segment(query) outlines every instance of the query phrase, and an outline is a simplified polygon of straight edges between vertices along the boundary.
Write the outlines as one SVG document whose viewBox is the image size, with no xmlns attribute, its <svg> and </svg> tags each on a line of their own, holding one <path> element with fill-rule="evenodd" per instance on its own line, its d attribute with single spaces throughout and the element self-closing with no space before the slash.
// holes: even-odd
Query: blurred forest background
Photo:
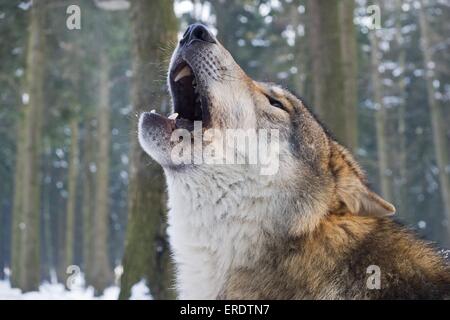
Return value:
<svg viewBox="0 0 450 320">
<path fill-rule="evenodd" d="M 397 0 L 391 1 L 339 0 L 156 0 L 12 1 L 0 0 L 0 280 L 24 292 L 37 291 L 42 283 L 61 283 L 69 287 L 70 266 L 79 266 L 86 287 L 93 287 L 97 296 L 113 285 L 120 288 L 119 298 L 128 299 L 135 284 L 143 280 L 154 298 L 174 298 L 174 292 L 170 289 L 173 277 L 165 234 L 164 180 L 160 168 L 137 146 L 136 127 L 137 115 L 144 110 L 156 109 L 169 114 L 170 104 L 165 79 L 169 59 L 179 37 L 190 22 L 202 22 L 211 27 L 247 73 L 257 80 L 277 82 L 303 97 L 342 143 L 350 148 L 367 172 L 373 187 L 397 207 L 396 217 L 442 247 L 450 247 L 450 4 L 448 0 Z M 69 30 L 67 7 L 79 5 L 81 29 Z M 380 8 L 380 28 L 375 28 L 371 4 Z"/>
</svg>

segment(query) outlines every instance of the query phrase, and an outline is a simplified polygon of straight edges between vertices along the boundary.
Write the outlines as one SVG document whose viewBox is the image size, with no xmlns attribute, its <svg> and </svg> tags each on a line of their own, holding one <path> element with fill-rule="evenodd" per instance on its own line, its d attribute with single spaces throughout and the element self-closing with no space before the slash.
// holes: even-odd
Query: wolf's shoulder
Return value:
<svg viewBox="0 0 450 320">
<path fill-rule="evenodd" d="M 445 260 L 437 248 L 432 242 L 421 239 L 419 235 L 412 229 L 397 221 L 389 217 L 372 217 L 360 216 L 348 214 L 349 215 L 329 216 L 322 229 L 318 228 L 317 231 L 322 237 L 326 237 L 331 246 L 336 248 L 336 250 L 346 250 L 349 255 L 358 255 L 375 259 L 391 264 L 402 261 L 428 267 L 446 266 Z M 341 239 L 341 243 L 338 243 L 333 239 L 338 235 L 337 239 Z"/>
<path fill-rule="evenodd" d="M 275 237 L 266 248 L 266 253 L 261 255 L 261 259 L 255 268 L 241 268 L 230 273 L 223 292 L 226 298 L 289 299 L 393 299 L 440 298 L 450 296 L 450 275 L 448 267 L 437 251 L 428 243 L 418 238 L 408 229 L 389 218 L 383 218 L 348 215 L 330 215 L 312 232 L 281 239 Z M 378 270 L 382 288 L 373 290 L 366 285 L 371 270 Z"/>
<path fill-rule="evenodd" d="M 337 265 L 337 270 L 346 270 L 348 277 L 361 281 L 365 280 L 367 276 L 367 267 L 376 266 L 380 272 L 382 286 L 382 290 L 365 292 L 364 297 L 389 298 L 439 298 L 450 295 L 450 267 L 433 243 L 421 239 L 413 230 L 388 217 L 372 217 L 344 216 L 335 219 L 334 225 L 344 230 L 343 232 L 348 239 L 347 250 L 340 248 L 344 253 L 342 258 Z"/>
</svg>

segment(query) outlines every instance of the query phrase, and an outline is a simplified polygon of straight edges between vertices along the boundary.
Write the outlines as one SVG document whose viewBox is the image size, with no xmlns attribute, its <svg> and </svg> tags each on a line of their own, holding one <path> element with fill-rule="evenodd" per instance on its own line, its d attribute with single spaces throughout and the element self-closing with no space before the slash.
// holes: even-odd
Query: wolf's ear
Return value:
<svg viewBox="0 0 450 320">
<path fill-rule="evenodd" d="M 391 204 L 372 191 L 356 176 L 351 176 L 349 177 L 342 178 L 337 181 L 337 195 L 340 202 L 352 213 L 360 215 L 375 216 L 387 216 L 395 214 L 395 207 Z"/>
<path fill-rule="evenodd" d="M 335 142 L 333 142 L 331 148 L 330 167 L 335 178 L 336 186 L 336 192 L 338 200 L 343 207 L 341 210 L 349 211 L 354 214 L 370 216 L 386 216 L 395 214 L 395 207 L 391 204 L 369 189 L 364 182 L 365 178 L 364 174 L 348 151 L 343 147 Z"/>
</svg>

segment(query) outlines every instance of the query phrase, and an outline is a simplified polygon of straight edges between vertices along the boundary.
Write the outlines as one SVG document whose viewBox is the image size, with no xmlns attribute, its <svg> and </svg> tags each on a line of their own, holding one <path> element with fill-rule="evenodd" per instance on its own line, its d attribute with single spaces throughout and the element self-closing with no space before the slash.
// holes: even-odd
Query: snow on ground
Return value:
<svg viewBox="0 0 450 320">
<path fill-rule="evenodd" d="M 106 289 L 102 296 L 98 297 L 94 297 L 94 291 L 92 287 L 86 288 L 76 287 L 69 291 L 65 289 L 63 284 L 58 283 L 54 284 L 45 282 L 39 286 L 39 291 L 22 293 L 20 289 L 11 288 L 9 281 L 5 280 L 0 282 L 0 300 L 90 300 L 94 299 L 109 300 L 113 300 L 117 299 L 119 293 L 119 289 L 117 286 L 113 286 Z"/>
<path fill-rule="evenodd" d="M 116 285 L 107 288 L 101 296 L 95 298 L 93 287 L 84 287 L 84 275 L 81 273 L 74 277 L 71 287 L 71 291 L 66 289 L 63 284 L 56 282 L 56 275 L 52 275 L 52 281 L 42 283 L 39 288 L 39 291 L 22 293 L 20 289 L 12 288 L 9 280 L 0 280 L 0 300 L 117 300 L 121 289 Z M 130 300 L 148 300 L 152 299 L 148 286 L 146 284 L 145 280 L 142 280 L 133 286 Z M 450 260 L 450 250 L 441 250 L 440 252 L 444 257 L 446 259 Z"/>
<path fill-rule="evenodd" d="M 0 280 L 0 300 L 117 300 L 120 290 L 119 286 L 111 286 L 105 290 L 102 296 L 96 297 L 94 295 L 94 289 L 91 287 L 85 288 L 83 285 L 84 281 L 76 280 L 70 291 L 66 289 L 62 283 L 53 283 L 45 282 L 40 285 L 39 291 L 22 293 L 20 289 L 14 288 L 11 287 L 9 280 Z M 147 300 L 152 299 L 148 288 L 144 280 L 142 280 L 133 286 L 132 291 L 131 300 Z"/>
</svg>

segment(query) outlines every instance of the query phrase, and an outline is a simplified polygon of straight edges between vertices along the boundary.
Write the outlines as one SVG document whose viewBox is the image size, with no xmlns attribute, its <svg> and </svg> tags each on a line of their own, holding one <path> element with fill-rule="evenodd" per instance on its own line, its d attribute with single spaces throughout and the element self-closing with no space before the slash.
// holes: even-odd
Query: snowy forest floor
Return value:
<svg viewBox="0 0 450 320">
<path fill-rule="evenodd" d="M 117 285 L 108 287 L 101 296 L 94 296 L 94 289 L 91 287 L 84 287 L 83 282 L 83 278 L 75 283 L 71 290 L 67 290 L 62 283 L 55 283 L 43 282 L 40 286 L 38 291 L 24 293 L 19 289 L 11 287 L 9 280 L 0 280 L 0 300 L 117 300 L 119 295 L 120 289 Z M 147 300 L 152 299 L 148 288 L 144 281 L 141 281 L 133 286 L 130 300 Z"/>
<path fill-rule="evenodd" d="M 4 280 L 0 280 L 0 300 L 117 300 L 119 295 L 120 289 L 118 285 L 111 286 L 106 289 L 101 296 L 94 296 L 94 288 L 90 287 L 85 287 L 84 283 L 84 275 L 80 273 L 74 280 L 71 290 L 67 290 L 64 285 L 55 281 L 49 282 L 43 282 L 40 286 L 38 291 L 23 293 L 20 289 L 12 288 L 8 279 Z M 149 289 L 144 280 L 142 280 L 133 286 L 132 289 L 130 300 L 148 300 L 152 299 Z M 439 252 L 446 260 L 450 262 L 450 250 L 444 250 L 444 249 Z M 6 273 L 9 274 L 8 269 Z"/>
</svg>

